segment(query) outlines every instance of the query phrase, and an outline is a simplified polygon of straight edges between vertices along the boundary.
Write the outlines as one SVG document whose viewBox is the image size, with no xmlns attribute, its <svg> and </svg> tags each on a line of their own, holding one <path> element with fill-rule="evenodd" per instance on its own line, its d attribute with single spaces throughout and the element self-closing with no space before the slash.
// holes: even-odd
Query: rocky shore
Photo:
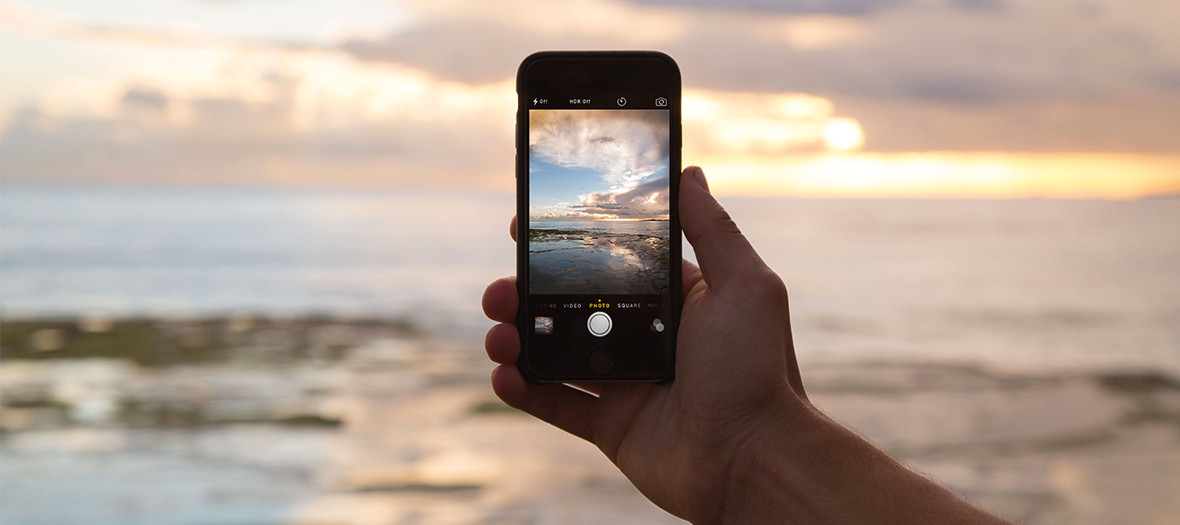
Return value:
<svg viewBox="0 0 1180 525">
<path fill-rule="evenodd" d="M 486 383 L 491 366 L 483 356 L 480 341 L 449 339 L 394 320 L 222 318 L 218 319 L 3 321 L 0 325 L 0 467 L 4 488 L 0 495 L 5 523 L 191 523 L 529 523 L 676 522 L 642 498 L 596 449 L 500 404 Z M 1034 373 L 994 370 L 968 363 L 803 364 L 806 386 L 817 405 L 903 459 L 988 508 L 1027 524 L 1175 523 L 1180 514 L 1180 381 L 1161 372 L 1122 370 Z"/>
<path fill-rule="evenodd" d="M 657 294 L 668 287 L 670 266 L 668 237 L 647 232 L 638 233 L 621 231 L 585 230 L 531 229 L 529 233 L 531 269 L 530 284 L 537 293 L 579 293 L 591 283 L 593 288 L 619 294 Z"/>
</svg>

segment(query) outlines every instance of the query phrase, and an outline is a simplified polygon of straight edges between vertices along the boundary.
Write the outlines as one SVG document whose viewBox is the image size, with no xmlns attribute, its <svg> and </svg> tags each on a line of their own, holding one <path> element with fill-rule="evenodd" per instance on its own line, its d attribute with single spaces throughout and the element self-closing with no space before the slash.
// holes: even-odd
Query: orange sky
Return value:
<svg viewBox="0 0 1180 525">
<path fill-rule="evenodd" d="M 513 80 L 516 63 L 531 51 L 548 48 L 656 48 L 678 59 L 684 75 L 684 162 L 705 166 L 717 191 L 729 194 L 833 197 L 1128 198 L 1180 192 L 1180 33 L 1161 21 L 1180 17 L 1180 3 L 1097 1 L 1083 17 L 1064 4 L 983 3 L 833 4 L 716 2 L 582 0 L 574 17 L 567 2 L 455 2 L 343 0 L 332 6 L 301 0 L 286 3 L 113 1 L 101 3 L 29 0 L 0 3 L 0 76 L 0 179 L 7 183 L 220 186 L 408 187 L 512 189 Z"/>
<path fill-rule="evenodd" d="M 979 198 L 1132 199 L 1155 195 L 1180 194 L 1180 155 L 1095 153 L 934 152 L 917 153 L 867 153 L 799 155 L 769 160 L 765 165 L 749 159 L 705 159 L 700 162 L 708 166 L 714 191 L 727 195 L 756 196 L 771 194 L 814 197 Z"/>
</svg>

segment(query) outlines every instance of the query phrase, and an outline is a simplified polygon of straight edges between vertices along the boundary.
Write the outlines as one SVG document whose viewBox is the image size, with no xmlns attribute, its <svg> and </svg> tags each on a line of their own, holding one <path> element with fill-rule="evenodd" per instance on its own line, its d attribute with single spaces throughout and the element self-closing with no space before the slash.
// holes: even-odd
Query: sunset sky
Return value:
<svg viewBox="0 0 1180 525">
<path fill-rule="evenodd" d="M 514 73 L 523 56 L 540 49 L 658 49 L 679 61 L 684 79 L 684 162 L 705 166 L 715 191 L 733 195 L 1132 198 L 1180 191 L 1180 3 L 1154 0 L 748 0 L 406 1 L 214 0 L 0 0 L 0 179 L 5 183 L 114 185 L 357 188 L 465 188 L 512 192 Z"/>
</svg>

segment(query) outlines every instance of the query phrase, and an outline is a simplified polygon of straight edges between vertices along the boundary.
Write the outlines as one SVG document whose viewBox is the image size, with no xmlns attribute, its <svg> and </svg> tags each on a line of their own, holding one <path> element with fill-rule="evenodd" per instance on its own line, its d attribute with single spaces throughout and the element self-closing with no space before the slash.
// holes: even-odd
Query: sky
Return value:
<svg viewBox="0 0 1180 525">
<path fill-rule="evenodd" d="M 531 110 L 529 117 L 529 150 L 530 218 L 550 220 L 614 220 L 667 219 L 669 211 L 669 117 L 667 110 Z"/>
<path fill-rule="evenodd" d="M 548 2 L 427 0 L 0 0 L 0 183 L 13 184 L 213 187 L 436 188 L 512 193 L 515 68 L 528 53 L 544 49 L 658 49 L 679 62 L 684 80 L 684 161 L 705 167 L 714 191 L 727 194 L 833 197 L 970 197 L 1131 198 L 1180 192 L 1180 3 L 1151 0 L 743 0 L 577 0 Z"/>
</svg>

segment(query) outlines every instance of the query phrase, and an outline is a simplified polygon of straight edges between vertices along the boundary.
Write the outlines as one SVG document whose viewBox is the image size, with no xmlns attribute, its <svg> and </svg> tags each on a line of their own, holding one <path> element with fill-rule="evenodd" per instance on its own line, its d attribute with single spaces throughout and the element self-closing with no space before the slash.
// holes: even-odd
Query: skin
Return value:
<svg viewBox="0 0 1180 525">
<path fill-rule="evenodd" d="M 595 395 L 564 385 L 527 384 L 515 364 L 520 351 L 519 332 L 514 324 L 519 302 L 514 277 L 496 280 L 485 291 L 482 305 L 489 318 L 500 323 L 489 330 L 484 343 L 489 357 L 498 364 L 491 377 L 493 389 L 504 402 L 596 445 L 646 497 L 667 511 L 695 523 L 799 522 L 804 523 L 1005 523 L 908 468 L 815 408 L 807 398 L 796 360 L 789 318 L 787 290 L 782 280 L 768 268 L 709 190 L 702 169 L 690 166 L 681 177 L 679 205 L 682 228 L 701 266 L 683 261 L 683 310 L 678 336 L 676 379 L 670 384 L 597 383 L 577 386 Z M 510 228 L 515 240 L 515 217 Z"/>
</svg>

